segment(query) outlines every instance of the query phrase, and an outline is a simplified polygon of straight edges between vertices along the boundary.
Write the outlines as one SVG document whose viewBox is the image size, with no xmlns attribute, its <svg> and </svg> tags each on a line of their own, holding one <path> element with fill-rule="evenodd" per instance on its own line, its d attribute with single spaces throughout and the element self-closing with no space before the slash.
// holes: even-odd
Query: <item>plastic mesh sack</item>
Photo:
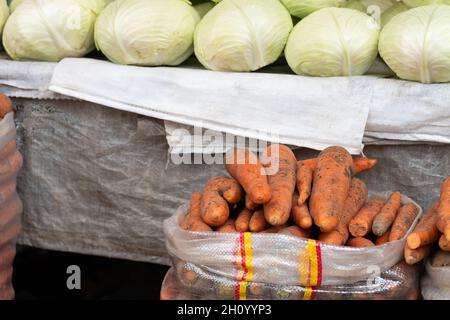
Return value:
<svg viewBox="0 0 450 320">
<path fill-rule="evenodd" d="M 410 266 L 402 262 L 379 275 L 363 281 L 347 285 L 314 287 L 288 286 L 251 282 L 247 284 L 247 293 L 245 299 L 254 300 L 353 300 L 415 300 L 419 298 L 419 271 L 417 266 Z M 169 270 L 164 280 L 161 291 L 161 300 L 223 300 L 242 299 L 240 287 L 235 281 L 214 275 L 189 263 L 177 261 L 174 267 Z"/>
<path fill-rule="evenodd" d="M 322 244 L 318 241 L 297 238 L 289 235 L 273 234 L 198 232 L 186 231 L 180 228 L 180 222 L 186 212 L 186 206 L 182 206 L 175 215 L 165 221 L 164 228 L 167 249 L 172 258 L 189 262 L 216 276 L 228 279 L 236 279 L 260 283 L 271 283 L 284 286 L 333 286 L 351 284 L 361 281 L 367 280 L 374 271 L 381 273 L 386 271 L 402 260 L 406 238 L 380 246 L 365 248 L 338 247 Z M 414 201 L 403 195 L 402 203 L 413 203 L 419 207 Z M 422 214 L 421 208 L 418 215 L 408 234 L 412 230 Z M 386 199 L 390 193 L 380 194 L 370 194 L 381 196 Z"/>
<path fill-rule="evenodd" d="M 426 266 L 426 271 L 421 281 L 421 285 L 422 295 L 425 300 L 450 300 L 450 267 L 433 267 L 428 259 Z"/>
<path fill-rule="evenodd" d="M 15 142 L 16 136 L 16 131 L 13 113 L 8 113 L 0 122 L 0 300 L 8 300 L 14 298 L 14 291 L 12 284 L 13 263 L 16 250 L 16 240 L 21 228 L 22 203 L 16 192 L 17 176 L 23 162 L 21 154 L 17 151 Z"/>
</svg>

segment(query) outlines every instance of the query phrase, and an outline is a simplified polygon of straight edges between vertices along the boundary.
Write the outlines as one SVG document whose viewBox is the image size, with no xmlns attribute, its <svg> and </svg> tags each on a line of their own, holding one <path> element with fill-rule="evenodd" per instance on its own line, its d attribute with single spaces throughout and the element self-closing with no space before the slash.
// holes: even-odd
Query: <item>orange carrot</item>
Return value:
<svg viewBox="0 0 450 320">
<path fill-rule="evenodd" d="M 287 234 L 301 238 L 307 238 L 310 236 L 311 230 L 309 229 L 303 229 L 295 225 L 294 226 L 290 226 L 281 230 L 279 233 L 282 234 Z"/>
<path fill-rule="evenodd" d="M 226 223 L 229 217 L 229 208 L 228 203 L 235 204 L 241 200 L 243 193 L 240 186 L 235 180 L 224 177 L 217 177 L 209 180 L 204 189 L 201 204 L 201 215 L 204 222 L 210 226 L 214 227 L 218 227 Z"/>
<path fill-rule="evenodd" d="M 439 240 L 439 247 L 444 251 L 448 251 L 446 252 L 450 251 L 450 242 L 448 241 L 447 240 L 445 236 L 443 235 L 442 234 Z"/>
<path fill-rule="evenodd" d="M 413 232 L 408 236 L 407 241 L 407 245 L 412 249 L 416 249 L 422 246 L 430 244 L 438 240 L 440 236 L 440 232 L 437 228 L 437 218 L 438 220 L 437 209 L 440 202 L 435 202 L 429 209 L 422 217 L 415 228 Z"/>
<path fill-rule="evenodd" d="M 375 217 L 379 214 L 384 204 L 384 200 L 376 197 L 369 200 L 366 204 L 350 222 L 349 225 L 349 230 L 352 235 L 356 237 L 362 237 L 368 234 L 372 227 L 373 222 Z"/>
<path fill-rule="evenodd" d="M 216 231 L 220 233 L 232 233 L 237 232 L 235 226 L 235 220 L 230 218 L 229 218 L 225 224 L 217 228 Z"/>
<path fill-rule="evenodd" d="M 201 204 L 202 194 L 198 192 L 194 192 L 191 196 L 190 207 L 188 213 L 185 217 L 181 227 L 186 230 L 193 231 L 213 231 L 206 223 L 204 223 L 201 217 Z"/>
<path fill-rule="evenodd" d="M 367 171 L 371 170 L 374 166 L 375 167 L 378 161 L 375 159 L 371 159 L 363 157 L 356 157 L 358 158 L 354 158 L 354 173 L 357 174 Z"/>
<path fill-rule="evenodd" d="M 329 232 L 335 230 L 339 222 L 339 216 L 342 211 L 350 189 L 353 171 L 353 159 L 346 149 L 339 147 L 329 147 L 319 154 L 316 170 L 314 172 L 314 182 L 310 200 L 310 212 L 316 225 L 320 228 L 322 232 Z"/>
<path fill-rule="evenodd" d="M 238 215 L 235 222 L 235 227 L 236 231 L 241 232 L 246 232 L 249 230 L 249 226 L 250 220 L 254 212 L 246 208 L 244 208 Z"/>
<path fill-rule="evenodd" d="M 249 227 L 250 231 L 253 232 L 260 232 L 264 230 L 268 227 L 268 223 L 265 219 L 263 210 L 258 210 L 253 213 L 253 214 L 250 220 Z"/>
<path fill-rule="evenodd" d="M 0 160 L 0 180 L 3 181 L 8 180 L 6 179 L 10 177 L 13 175 L 17 174 L 23 164 L 23 158 L 19 151 L 16 150 L 16 151 L 6 158 L 2 160 Z"/>
<path fill-rule="evenodd" d="M 402 239 L 406 235 L 408 231 L 411 227 L 415 220 L 419 212 L 419 208 L 415 205 L 411 203 L 408 203 L 401 207 L 398 212 L 397 216 L 392 226 L 389 239 L 390 242 Z"/>
<path fill-rule="evenodd" d="M 250 210 L 252 210 L 252 211 L 256 209 L 259 205 L 253 202 L 248 195 L 248 193 L 245 197 L 245 207 Z"/>
<path fill-rule="evenodd" d="M 5 144 L 3 148 L 0 149 L 0 160 L 2 160 L 8 157 L 16 151 L 17 145 L 15 140 L 11 140 L 11 141 Z"/>
<path fill-rule="evenodd" d="M 297 172 L 296 176 L 297 182 L 297 188 L 299 192 L 298 203 L 299 206 L 303 205 L 310 196 L 312 184 L 313 175 L 314 171 L 309 167 L 305 165 L 298 165 L 297 168 Z"/>
<path fill-rule="evenodd" d="M 199 276 L 195 271 L 187 269 L 183 269 L 182 272 L 182 276 L 183 280 L 186 284 L 193 285 L 198 280 Z"/>
<path fill-rule="evenodd" d="M 390 232 L 390 230 L 388 230 L 385 234 L 377 238 L 375 242 L 375 245 L 379 246 L 389 242 Z"/>
<path fill-rule="evenodd" d="M 7 113 L 12 112 L 13 108 L 12 107 L 12 103 L 10 99 L 5 95 L 1 93 L 0 94 L 0 118 L 4 118 L 5 117 Z"/>
<path fill-rule="evenodd" d="M 394 192 L 390 197 L 386 204 L 382 208 L 380 213 L 375 217 L 372 227 L 372 230 L 375 235 L 380 236 L 384 234 L 391 226 L 395 219 L 397 215 L 397 213 L 401 206 L 401 196 L 400 192 Z"/>
<path fill-rule="evenodd" d="M 421 261 L 427 257 L 431 252 L 432 248 L 432 244 L 430 244 L 421 247 L 417 249 L 412 249 L 407 246 L 405 246 L 404 251 L 404 257 L 407 264 L 412 265 L 413 265 Z"/>
<path fill-rule="evenodd" d="M 363 181 L 354 177 L 350 189 L 349 194 L 344 204 L 344 208 L 339 216 L 339 224 L 336 230 L 326 233 L 321 233 L 319 239 L 324 243 L 332 245 L 344 245 L 347 241 L 349 236 L 348 227 L 350 221 L 359 211 L 363 206 L 367 199 L 368 193 L 367 187 Z"/>
<path fill-rule="evenodd" d="M 225 166 L 230 175 L 240 183 L 251 201 L 256 204 L 265 204 L 271 199 L 271 191 L 269 187 L 268 180 L 264 168 L 256 155 L 247 149 L 239 149 L 237 148 L 227 153 Z"/>
<path fill-rule="evenodd" d="M 309 229 L 313 224 L 312 218 L 309 212 L 309 210 L 306 204 L 299 206 L 297 200 L 299 195 L 295 193 L 293 197 L 291 213 L 291 218 L 294 223 L 295 224 L 299 227 L 305 229 Z"/>
<path fill-rule="evenodd" d="M 278 168 L 277 172 L 268 176 L 269 184 L 272 196 L 269 202 L 264 205 L 264 211 L 265 217 L 268 223 L 274 226 L 284 225 L 289 220 L 292 204 L 292 200 L 296 182 L 296 159 L 291 149 L 283 145 L 275 145 L 273 144 L 264 150 L 263 158 L 266 165 L 271 167 L 267 170 Z"/>
<path fill-rule="evenodd" d="M 371 241 L 365 238 L 360 237 L 356 237 L 349 240 L 348 240 L 347 244 L 348 246 L 357 248 L 372 247 L 376 245 Z"/>
<path fill-rule="evenodd" d="M 438 211 L 438 228 L 446 237 L 447 241 L 450 241 L 450 175 L 444 182 L 441 188 Z"/>
<path fill-rule="evenodd" d="M 374 159 L 371 159 L 363 157 L 356 157 L 353 159 L 354 169 L 354 174 L 356 175 L 363 172 L 371 170 L 376 165 L 378 161 Z M 316 158 L 312 158 L 314 159 L 308 159 L 299 161 L 297 165 L 305 165 L 314 170 L 316 169 L 318 159 Z"/>
</svg>

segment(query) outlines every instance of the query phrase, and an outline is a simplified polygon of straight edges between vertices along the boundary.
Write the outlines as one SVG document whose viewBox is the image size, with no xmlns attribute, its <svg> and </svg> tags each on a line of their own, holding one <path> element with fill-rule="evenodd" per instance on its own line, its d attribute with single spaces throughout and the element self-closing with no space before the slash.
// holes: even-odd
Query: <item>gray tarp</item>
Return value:
<svg viewBox="0 0 450 320">
<path fill-rule="evenodd" d="M 168 150 L 163 123 L 157 120 L 84 102 L 15 99 L 20 151 L 24 154 L 24 167 L 20 175 L 18 188 L 24 203 L 24 231 L 19 241 L 22 244 L 45 248 L 159 263 L 167 263 L 162 226 L 162 221 L 174 213 L 177 207 L 188 199 L 192 191 L 200 190 L 209 177 L 225 173 L 221 165 L 175 165 L 168 161 Z M 365 155 L 380 159 L 380 163 L 376 170 L 362 176 L 372 191 L 398 190 L 413 198 L 425 208 L 438 194 L 439 186 L 445 176 L 450 173 L 450 146 L 426 145 L 399 146 L 371 146 L 365 148 Z M 307 158 L 317 154 L 314 150 L 300 149 L 296 151 L 299 158 Z"/>
</svg>

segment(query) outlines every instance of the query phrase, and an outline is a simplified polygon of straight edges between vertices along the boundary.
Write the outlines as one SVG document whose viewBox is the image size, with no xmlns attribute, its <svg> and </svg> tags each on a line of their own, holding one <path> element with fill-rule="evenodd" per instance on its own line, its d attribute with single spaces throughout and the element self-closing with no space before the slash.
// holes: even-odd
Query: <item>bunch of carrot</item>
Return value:
<svg viewBox="0 0 450 320">
<path fill-rule="evenodd" d="M 435 202 L 432 205 L 422 217 L 412 233 L 408 236 L 406 245 L 404 251 L 405 261 L 410 264 L 414 264 L 420 262 L 432 252 L 437 242 L 441 250 L 448 252 L 450 252 L 450 176 L 442 183 L 440 198 Z"/>
<path fill-rule="evenodd" d="M 411 204 L 402 205 L 400 192 L 394 192 L 386 203 L 382 198 L 375 197 L 368 199 L 368 191 L 365 183 L 353 175 L 372 169 L 377 164 L 376 160 L 360 157 L 354 158 L 342 147 L 330 147 L 321 152 L 317 158 L 297 161 L 291 149 L 283 145 L 270 145 L 260 157 L 246 149 L 234 149 L 225 155 L 226 168 L 231 177 L 216 177 L 207 182 L 202 193 L 197 192 L 192 195 L 189 211 L 182 222 L 184 230 L 197 231 L 275 233 L 288 234 L 303 238 L 315 238 L 332 245 L 359 247 L 380 245 L 403 238 L 416 218 L 419 208 Z"/>
</svg>

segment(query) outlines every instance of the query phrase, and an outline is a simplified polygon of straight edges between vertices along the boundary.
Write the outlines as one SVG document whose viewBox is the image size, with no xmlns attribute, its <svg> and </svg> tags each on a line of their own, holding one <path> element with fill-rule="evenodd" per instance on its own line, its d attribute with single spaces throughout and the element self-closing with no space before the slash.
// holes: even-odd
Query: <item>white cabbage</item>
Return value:
<svg viewBox="0 0 450 320">
<path fill-rule="evenodd" d="M 23 2 L 23 0 L 14 0 L 10 1 L 9 6 L 11 14 L 19 4 Z"/>
<path fill-rule="evenodd" d="M 95 20 L 106 3 L 102 0 L 25 0 L 12 13 L 5 26 L 3 34 L 3 44 L 10 57 L 17 60 L 31 60 L 58 61 L 65 57 L 80 57 L 95 49 L 93 35 Z"/>
<path fill-rule="evenodd" d="M 280 0 L 285 6 L 289 11 L 291 15 L 302 18 L 314 12 L 323 8 L 330 7 L 343 7 L 347 5 L 348 0 Z"/>
<path fill-rule="evenodd" d="M 219 71 L 254 71 L 272 63 L 277 60 L 283 51 L 289 34 L 293 26 L 292 19 L 288 12 L 278 0 L 223 0 L 218 4 L 202 19 L 197 28 L 194 38 L 195 53 L 199 61 L 208 69 Z"/>
<path fill-rule="evenodd" d="M 169 65 L 173 66 L 178 65 L 187 59 L 193 53 L 193 37 L 196 26 L 200 20 L 200 16 L 188 1 L 180 0 L 116 0 L 103 11 L 97 20 L 95 31 L 95 41 L 98 49 L 102 51 L 111 61 L 121 64 L 151 66 Z"/>
<path fill-rule="evenodd" d="M 395 16 L 410 9 L 410 8 L 403 3 L 401 2 L 399 2 L 388 9 L 382 14 L 381 19 L 381 27 L 383 27 Z"/>
<path fill-rule="evenodd" d="M 309 15 L 297 24 L 291 33 L 286 47 L 285 54 L 288 64 L 295 73 L 303 75 L 320 76 L 346 76 L 361 75 L 367 72 L 377 56 L 377 48 L 379 32 L 377 23 L 373 18 L 359 11 L 343 8 L 326 8 Z"/>
<path fill-rule="evenodd" d="M 444 5 L 433 5 L 414 8 L 395 16 L 391 20 L 383 29 L 380 36 L 379 49 L 381 56 L 388 65 L 397 75 L 401 79 L 430 83 L 450 82 L 450 6 Z"/>
<path fill-rule="evenodd" d="M 445 4 L 450 5 L 450 0 L 403 0 L 403 1 L 406 5 L 410 7 L 414 7 L 425 6 L 433 4 Z"/>
<path fill-rule="evenodd" d="M 0 0 L 0 36 L 1 36 L 4 25 L 9 15 L 9 10 L 6 0 Z"/>
</svg>

